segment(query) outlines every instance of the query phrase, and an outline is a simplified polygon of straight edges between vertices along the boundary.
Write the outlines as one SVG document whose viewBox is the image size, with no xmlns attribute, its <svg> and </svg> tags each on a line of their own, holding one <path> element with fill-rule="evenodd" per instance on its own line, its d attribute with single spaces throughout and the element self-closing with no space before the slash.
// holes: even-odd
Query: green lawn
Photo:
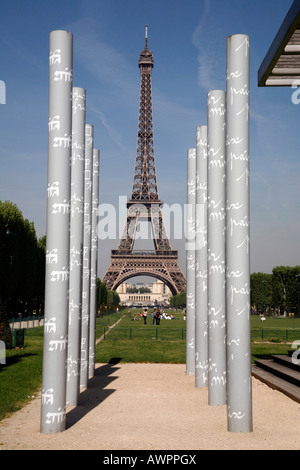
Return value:
<svg viewBox="0 0 300 470">
<path fill-rule="evenodd" d="M 280 329 L 300 329 L 300 319 L 299 317 L 295 318 L 291 317 L 292 318 L 285 317 L 287 318 L 281 317 L 271 317 L 265 316 L 266 320 L 265 321 L 261 321 L 260 317 L 257 315 L 252 315 L 251 318 L 251 329 L 256 328 L 262 328 L 267 329 L 265 328 Z"/>
<path fill-rule="evenodd" d="M 161 320 L 160 326 L 153 325 L 148 316 L 147 326 L 139 319 L 133 320 L 140 311 L 136 309 L 126 312 L 122 311 L 117 315 L 104 316 L 103 318 L 97 318 L 96 327 L 96 337 L 103 335 L 105 327 L 105 339 L 98 344 L 96 350 L 96 362 L 130 362 L 185 363 L 185 329 L 186 323 L 181 312 L 175 314 L 176 320 Z M 6 365 L 0 365 L 0 418 L 21 408 L 41 387 L 42 373 L 43 327 L 31 329 L 26 329 L 24 349 L 6 351 Z M 300 319 L 273 319 L 269 318 L 264 322 L 260 322 L 259 318 L 253 316 L 251 320 L 252 332 L 252 363 L 256 357 L 267 357 L 273 354 L 286 354 L 291 347 L 291 341 L 300 340 Z M 108 331 L 108 328 L 118 321 L 124 314 L 125 316 L 116 326 Z M 285 342 L 288 331 L 289 343 Z M 263 327 L 263 341 L 261 341 Z"/>
<path fill-rule="evenodd" d="M 111 329 L 105 328 L 105 339 L 99 343 L 96 352 L 96 362 L 107 362 L 117 359 L 122 362 L 150 362 L 185 363 L 185 328 L 186 324 L 182 311 L 174 314 L 176 320 L 161 320 L 160 326 L 153 325 L 149 314 L 146 325 L 144 325 L 143 319 L 138 316 L 139 308 L 123 312 L 124 317 L 118 325 Z M 263 323 L 258 316 L 253 316 L 251 320 L 252 346 L 252 363 L 256 357 L 266 357 L 272 354 L 287 354 L 292 342 L 300 338 L 300 318 L 294 319 L 268 318 Z"/>
<path fill-rule="evenodd" d="M 19 409 L 38 391 L 41 385 L 42 375 L 42 361 L 43 339 L 43 327 L 26 330 L 25 341 L 25 345 L 24 349 L 14 349 L 6 351 L 6 364 L 0 364 L 0 420 L 6 415 Z"/>
<path fill-rule="evenodd" d="M 108 332 L 108 327 L 105 327 L 105 335 L 106 339 L 131 339 L 147 341 L 158 340 L 158 339 L 164 341 L 181 340 L 185 339 L 185 334 L 186 322 L 183 318 L 183 312 L 176 313 L 173 320 L 160 319 L 160 325 L 153 324 L 151 315 L 152 311 L 149 311 L 149 314 L 147 318 L 147 324 L 144 326 L 144 321 L 140 315 L 139 317 L 140 309 L 131 309 L 123 312 L 122 321 L 114 328 Z"/>
</svg>

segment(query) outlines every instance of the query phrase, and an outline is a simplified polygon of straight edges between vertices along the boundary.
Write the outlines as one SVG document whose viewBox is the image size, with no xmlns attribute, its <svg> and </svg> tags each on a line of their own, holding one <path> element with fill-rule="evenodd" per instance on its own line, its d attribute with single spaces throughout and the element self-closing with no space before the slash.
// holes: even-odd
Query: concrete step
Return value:
<svg viewBox="0 0 300 470">
<path fill-rule="evenodd" d="M 260 366 L 255 363 L 252 367 L 252 374 L 253 376 L 269 386 L 273 389 L 278 391 L 284 394 L 295 401 L 300 403 L 300 387 L 286 380 L 274 375 L 274 373 L 264 369 Z"/>
<path fill-rule="evenodd" d="M 274 355 L 270 356 L 274 359 L 274 361 L 279 363 L 287 367 L 289 367 L 296 371 L 300 372 L 300 355 L 299 357 L 297 352 L 297 355 L 293 357 L 292 355 Z"/>
<path fill-rule="evenodd" d="M 262 360 L 255 360 L 256 365 L 280 378 L 289 382 L 299 387 L 300 387 L 300 371 L 295 370 L 288 365 L 286 366 L 279 362 L 277 362 L 273 359 L 266 359 Z"/>
</svg>

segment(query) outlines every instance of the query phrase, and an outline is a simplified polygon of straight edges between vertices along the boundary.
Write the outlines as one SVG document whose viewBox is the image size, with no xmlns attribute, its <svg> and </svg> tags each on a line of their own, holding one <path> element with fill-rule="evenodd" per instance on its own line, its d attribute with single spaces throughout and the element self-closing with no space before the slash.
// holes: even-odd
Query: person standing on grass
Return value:
<svg viewBox="0 0 300 470">
<path fill-rule="evenodd" d="M 144 309 L 143 313 L 144 323 L 145 324 L 147 324 L 147 309 Z"/>
<path fill-rule="evenodd" d="M 157 310 L 158 309 L 154 308 L 153 317 L 153 324 L 156 322 Z"/>
</svg>

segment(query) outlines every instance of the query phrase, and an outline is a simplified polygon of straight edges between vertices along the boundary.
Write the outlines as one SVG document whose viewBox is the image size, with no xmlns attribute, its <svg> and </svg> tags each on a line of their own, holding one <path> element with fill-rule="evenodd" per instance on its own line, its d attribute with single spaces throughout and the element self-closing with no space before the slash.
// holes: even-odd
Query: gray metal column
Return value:
<svg viewBox="0 0 300 470">
<path fill-rule="evenodd" d="M 250 307 L 250 261 L 249 250 L 250 246 L 249 189 L 249 60 L 250 49 L 249 37 L 245 35 L 234 35 L 227 38 L 226 115 L 227 136 L 226 141 L 226 189 L 227 205 L 226 256 L 227 272 L 226 276 L 227 288 L 227 396 L 228 430 L 234 432 L 252 432 L 252 397 Z"/>
<path fill-rule="evenodd" d="M 226 293 L 225 289 L 226 275 L 225 255 L 226 209 L 225 191 L 226 187 L 226 148 L 225 144 L 226 134 L 226 106 L 225 91 L 219 90 L 213 90 L 208 93 L 207 100 L 208 137 L 207 141 L 208 159 L 208 277 L 208 355 L 209 359 L 208 376 L 208 404 L 213 405 L 221 405 L 226 404 Z"/>
<path fill-rule="evenodd" d="M 72 100 L 72 146 L 71 169 L 70 228 L 70 269 L 69 292 L 69 310 L 68 353 L 67 392 L 67 405 L 77 405 L 80 392 L 80 385 L 79 380 L 80 376 L 81 338 L 81 313 L 82 291 L 82 259 L 84 208 L 84 169 L 85 145 L 86 89 L 75 87 L 74 86 Z"/>
<path fill-rule="evenodd" d="M 196 148 L 188 149 L 187 162 L 187 200 L 186 223 L 186 306 L 186 375 L 195 375 L 195 217 L 196 195 Z"/>
<path fill-rule="evenodd" d="M 83 261 L 82 284 L 82 318 L 81 341 L 81 361 L 80 384 L 80 388 L 87 388 L 89 371 L 88 365 L 89 359 L 89 330 L 90 308 L 90 278 L 91 256 L 91 239 L 92 217 L 92 182 L 93 160 L 93 150 L 94 126 L 86 123 L 85 130 L 85 167 L 84 202 L 84 224 L 83 247 Z"/>
<path fill-rule="evenodd" d="M 67 375 L 68 315 L 69 265 L 69 247 L 70 167 L 72 132 L 72 78 L 73 56 L 73 39 L 72 34 L 66 31 L 52 31 L 50 35 L 49 80 L 48 162 L 46 252 L 44 341 L 41 417 L 41 432 L 48 433 L 62 432 L 65 428 L 66 380 Z"/>
<path fill-rule="evenodd" d="M 195 315 L 195 385 L 198 389 L 207 387 L 208 366 L 208 321 L 207 317 L 208 313 L 207 308 L 207 170 L 207 126 L 198 126 L 196 132 L 196 268 Z"/>
<path fill-rule="evenodd" d="M 93 149 L 93 174 L 92 197 L 92 227 L 91 250 L 91 272 L 90 295 L 90 326 L 89 349 L 89 375 L 91 378 L 94 374 L 95 366 L 95 342 L 96 338 L 95 334 L 96 328 L 97 298 L 97 269 L 98 247 L 97 224 L 97 219 L 99 200 L 99 165 L 100 161 L 99 159 L 100 153 L 98 149 Z"/>
</svg>

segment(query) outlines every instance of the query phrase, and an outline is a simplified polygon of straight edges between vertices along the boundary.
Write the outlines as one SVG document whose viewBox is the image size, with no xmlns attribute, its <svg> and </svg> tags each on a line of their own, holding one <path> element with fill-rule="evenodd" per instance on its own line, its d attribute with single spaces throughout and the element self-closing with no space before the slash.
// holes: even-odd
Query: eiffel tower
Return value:
<svg viewBox="0 0 300 470">
<path fill-rule="evenodd" d="M 164 282 L 174 295 L 186 289 L 186 281 L 178 262 L 178 252 L 172 249 L 165 228 L 161 210 L 163 202 L 159 199 L 156 176 L 153 131 L 152 97 L 151 73 L 154 65 L 153 54 L 148 48 L 148 25 L 145 29 L 145 46 L 140 55 L 138 64 L 141 72 L 140 97 L 137 144 L 134 176 L 131 197 L 127 204 L 127 219 L 123 233 L 116 250 L 111 250 L 111 263 L 104 276 L 103 281 L 109 289 L 115 289 L 126 280 L 135 276 L 149 276 L 154 277 Z M 133 250 L 139 220 L 151 222 L 153 236 L 154 250 Z"/>
</svg>

